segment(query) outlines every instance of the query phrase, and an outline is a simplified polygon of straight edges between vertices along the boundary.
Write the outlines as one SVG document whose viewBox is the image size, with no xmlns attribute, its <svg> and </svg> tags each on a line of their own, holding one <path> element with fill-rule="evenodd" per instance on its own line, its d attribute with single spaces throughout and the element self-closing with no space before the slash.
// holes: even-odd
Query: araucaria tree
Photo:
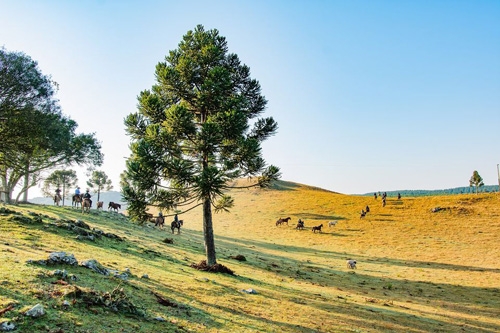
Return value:
<svg viewBox="0 0 500 333">
<path fill-rule="evenodd" d="M 100 199 L 100 194 L 102 190 L 108 191 L 112 189 L 113 188 L 111 178 L 110 180 L 104 171 L 95 170 L 93 171 L 92 171 L 90 179 L 87 181 L 87 185 L 95 192 L 98 194 L 97 201 L 101 200 Z"/>
<path fill-rule="evenodd" d="M 203 228 L 207 265 L 212 266 L 216 264 L 212 211 L 226 211 L 233 206 L 233 199 L 226 194 L 233 180 L 244 177 L 256 180 L 250 186 L 264 187 L 280 177 L 279 167 L 267 166 L 262 156 L 261 143 L 276 132 L 277 124 L 271 117 L 259 118 L 265 109 L 267 101 L 262 95 L 259 82 L 251 78 L 249 67 L 241 63 L 237 55 L 229 53 L 226 40 L 216 29 L 205 31 L 203 26 L 199 25 L 192 31 L 188 31 L 176 49 L 169 52 L 164 61 L 157 64 L 155 73 L 157 82 L 150 90 L 142 91 L 138 97 L 138 111 L 125 118 L 126 129 L 131 138 L 131 155 L 127 161 L 127 168 L 122 177 L 122 194 L 129 205 L 128 210 L 130 215 L 137 220 L 144 220 L 146 216 L 145 208 L 149 205 L 155 205 L 162 209 L 184 211 L 199 206 L 203 207 Z"/>
<path fill-rule="evenodd" d="M 484 184 L 482 177 L 479 175 L 478 171 L 475 170 L 469 181 L 470 185 L 470 187 L 475 187 L 475 192 L 477 195 L 478 191 L 478 188 L 485 185 Z"/>
</svg>

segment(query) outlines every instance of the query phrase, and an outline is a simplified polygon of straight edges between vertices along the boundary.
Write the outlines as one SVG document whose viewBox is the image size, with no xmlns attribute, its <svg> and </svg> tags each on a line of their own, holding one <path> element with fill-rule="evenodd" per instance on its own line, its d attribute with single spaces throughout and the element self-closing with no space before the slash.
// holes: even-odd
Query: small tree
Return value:
<svg viewBox="0 0 500 333">
<path fill-rule="evenodd" d="M 475 187 L 475 192 L 477 195 L 478 191 L 478 187 L 480 187 L 484 186 L 484 183 L 482 178 L 479 174 L 478 171 L 475 170 L 469 181 L 470 185 L 470 187 Z"/>
<path fill-rule="evenodd" d="M 103 190 L 108 191 L 112 189 L 113 188 L 111 180 L 108 177 L 103 171 L 94 170 L 91 174 L 91 178 L 87 181 L 87 185 L 95 192 L 98 194 L 97 201 L 101 200 L 100 199 L 100 192 Z"/>
<path fill-rule="evenodd" d="M 50 196 L 54 196 L 55 190 L 57 188 L 62 188 L 62 204 L 64 207 L 64 198 L 68 193 L 69 189 L 77 184 L 78 180 L 75 170 L 56 170 L 45 179 L 44 184 L 42 191 L 45 195 Z"/>
</svg>

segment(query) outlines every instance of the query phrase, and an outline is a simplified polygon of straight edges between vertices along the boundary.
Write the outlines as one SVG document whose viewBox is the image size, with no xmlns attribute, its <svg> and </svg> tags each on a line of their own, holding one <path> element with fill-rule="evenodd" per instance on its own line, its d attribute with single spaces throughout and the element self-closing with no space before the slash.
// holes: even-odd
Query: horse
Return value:
<svg viewBox="0 0 500 333">
<path fill-rule="evenodd" d="M 60 195 L 58 194 L 56 194 L 53 199 L 54 199 L 54 205 L 55 205 L 59 206 L 59 202 L 62 200 Z"/>
<path fill-rule="evenodd" d="M 157 226 L 162 229 L 164 225 L 164 218 L 163 216 L 159 216 L 155 218 L 155 227 Z"/>
<path fill-rule="evenodd" d="M 322 232 L 321 230 L 323 226 L 323 224 L 318 225 L 320 226 L 314 226 L 312 227 L 312 231 L 315 233 L 317 230 L 320 234 Z"/>
<path fill-rule="evenodd" d="M 305 229 L 304 228 L 304 221 L 303 221 L 300 219 L 299 219 L 297 224 L 296 229 L 301 230 Z"/>
<path fill-rule="evenodd" d="M 117 203 L 111 202 L 110 202 L 108 206 L 108 212 L 111 209 L 115 210 L 117 213 L 119 208 L 120 209 L 121 209 L 121 205 Z"/>
<path fill-rule="evenodd" d="M 103 207 L 103 201 L 98 201 L 97 204 L 97 210 L 101 209 L 102 211 Z"/>
<path fill-rule="evenodd" d="M 91 204 L 90 199 L 86 198 L 84 199 L 83 199 L 82 203 L 81 207 L 82 205 L 82 213 L 86 213 L 85 212 L 89 213 L 90 211 Z"/>
<path fill-rule="evenodd" d="M 179 235 L 180 233 L 180 229 L 183 224 L 183 220 L 179 220 L 176 222 L 177 221 L 172 221 L 171 226 L 172 233 L 174 233 L 174 231 L 177 227 L 178 233 Z"/>
<path fill-rule="evenodd" d="M 292 219 L 289 217 L 286 218 L 279 218 L 276 223 L 276 226 L 278 226 L 285 223 L 288 225 L 288 221 Z"/>
<path fill-rule="evenodd" d="M 76 194 L 72 196 L 72 207 L 74 207 L 78 208 L 78 205 L 81 205 L 82 201 L 82 195 L 80 194 Z"/>
</svg>

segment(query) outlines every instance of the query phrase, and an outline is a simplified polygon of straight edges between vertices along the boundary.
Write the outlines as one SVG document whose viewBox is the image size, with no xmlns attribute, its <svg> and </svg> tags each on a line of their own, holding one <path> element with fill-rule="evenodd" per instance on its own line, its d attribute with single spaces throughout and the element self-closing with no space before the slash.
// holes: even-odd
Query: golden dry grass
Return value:
<svg viewBox="0 0 500 333">
<path fill-rule="evenodd" d="M 497 194 L 490 194 L 388 199 L 386 207 L 372 197 L 348 196 L 289 182 L 279 182 L 272 190 L 232 190 L 235 206 L 230 213 L 214 214 L 214 222 L 218 262 L 234 270 L 237 276 L 207 273 L 191 269 L 189 265 L 205 259 L 200 208 L 180 216 L 185 223 L 180 235 L 132 224 L 107 213 L 91 214 L 83 219 L 91 225 L 127 237 L 125 243 L 110 240 L 78 241 L 64 231 L 46 225 L 51 221 L 45 218 L 43 225 L 16 223 L 0 216 L 0 249 L 4 259 L 0 267 L 0 309 L 14 302 L 17 308 L 4 314 L 2 319 L 17 319 L 18 327 L 41 327 L 46 331 L 62 329 L 66 332 L 149 332 L 154 331 L 185 332 L 500 332 L 500 199 Z M 102 277 L 81 267 L 65 268 L 81 277 L 74 285 L 108 292 L 119 284 L 134 302 L 146 310 L 146 318 L 129 317 L 98 307 L 87 308 L 78 303 L 66 312 L 59 308 L 65 293 L 54 293 L 53 288 L 67 289 L 72 286 L 54 286 L 50 272 L 53 268 L 26 264 L 26 259 L 45 259 L 48 252 L 57 250 L 71 252 L 80 260 L 94 258 L 106 266 L 120 270 L 129 267 L 134 275 L 126 283 L 111 277 Z M 20 211 L 38 211 L 50 216 L 81 218 L 80 214 L 69 209 L 39 206 L 16 207 Z M 46 318 L 37 321 L 21 316 L 22 309 L 40 302 L 49 308 Z M 159 293 L 179 306 L 174 308 L 159 305 L 151 292 Z M 357 259 L 357 270 L 351 270 L 345 266 L 348 258 Z M 291 216 L 289 225 L 275 226 L 276 219 Z M 368 204 L 372 211 L 362 220 L 358 214 Z M 295 230 L 298 218 L 305 220 L 306 230 Z M 312 233 L 311 226 L 323 224 L 323 233 Z M 253 288 L 258 294 L 245 294 L 240 290 Z M 327 221 L 338 220 L 337 226 L 329 229 Z M 244 255 L 246 262 L 232 259 L 235 255 Z M 165 237 L 173 239 L 173 244 L 161 243 Z M 165 318 L 165 323 L 150 319 L 157 316 Z M 149 280 L 139 278 L 144 272 L 150 276 Z M 442 207 L 440 212 L 432 213 L 431 208 Z"/>
</svg>

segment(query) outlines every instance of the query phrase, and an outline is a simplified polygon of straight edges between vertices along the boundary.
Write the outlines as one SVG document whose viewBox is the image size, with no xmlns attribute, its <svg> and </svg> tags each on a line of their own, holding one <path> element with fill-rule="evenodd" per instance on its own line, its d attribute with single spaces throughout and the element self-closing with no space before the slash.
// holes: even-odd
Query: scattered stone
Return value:
<svg viewBox="0 0 500 333">
<path fill-rule="evenodd" d="M 167 244 L 173 244 L 173 239 L 171 238 L 166 238 L 161 242 L 163 242 Z"/>
<path fill-rule="evenodd" d="M 73 223 L 77 226 L 81 228 L 89 230 L 91 229 L 90 226 L 81 220 L 77 220 Z"/>
<path fill-rule="evenodd" d="M 254 289 L 250 288 L 248 289 L 244 289 L 240 291 L 247 294 L 257 294 L 257 293 Z"/>
<path fill-rule="evenodd" d="M 78 240 L 86 240 L 95 241 L 95 236 L 93 235 L 81 236 L 83 235 L 77 235 L 76 238 Z"/>
<path fill-rule="evenodd" d="M 441 207 L 435 207 L 431 209 L 431 212 L 435 213 L 440 211 L 443 210 Z"/>
<path fill-rule="evenodd" d="M 47 264 L 65 264 L 69 265 L 74 266 L 78 265 L 78 261 L 76 259 L 73 254 L 68 254 L 65 252 L 54 252 L 49 254 L 49 257 L 47 261 Z"/>
<path fill-rule="evenodd" d="M 70 302 L 66 300 L 64 300 L 62 304 L 62 308 L 66 310 L 67 309 L 70 307 Z"/>
<path fill-rule="evenodd" d="M 63 279 L 66 279 L 68 275 L 66 270 L 60 270 L 58 269 L 54 271 L 53 270 L 52 275 L 60 277 Z"/>
<path fill-rule="evenodd" d="M 126 272 L 120 274 L 116 273 L 112 275 L 117 278 L 125 281 L 128 280 L 128 276 L 129 276 Z"/>
<path fill-rule="evenodd" d="M 119 241 L 123 241 L 124 239 L 121 237 L 115 234 L 111 233 L 105 233 L 102 235 L 108 238 L 115 239 Z"/>
<path fill-rule="evenodd" d="M 234 259 L 240 261 L 246 261 L 246 258 L 242 255 L 238 255 L 234 256 L 230 256 L 229 258 Z"/>
<path fill-rule="evenodd" d="M 36 304 L 34 307 L 27 311 L 26 311 L 25 315 L 28 316 L 35 318 L 43 316 L 45 313 L 43 306 L 40 304 Z"/>
<path fill-rule="evenodd" d="M 4 323 L 0 324 L 0 331 L 12 331 L 16 329 L 16 327 L 13 323 L 6 321 L 8 322 L 2 322 Z"/>
<path fill-rule="evenodd" d="M 147 274 L 143 274 L 141 278 L 145 279 L 149 279 L 149 275 Z"/>
<path fill-rule="evenodd" d="M 124 272 L 128 274 L 132 274 L 130 268 L 125 268 Z"/>
<path fill-rule="evenodd" d="M 162 322 L 165 322 L 166 321 L 163 317 L 159 316 L 157 317 L 155 317 L 154 320 Z"/>
<path fill-rule="evenodd" d="M 89 259 L 81 263 L 81 266 L 84 267 L 88 268 L 99 274 L 106 275 L 106 276 L 110 274 L 109 270 L 99 263 L 97 260 L 93 259 Z"/>
<path fill-rule="evenodd" d="M 2 215 L 17 214 L 19 215 L 20 213 L 14 210 L 12 210 L 8 208 L 4 207 L 0 207 L 0 214 Z"/>
</svg>

